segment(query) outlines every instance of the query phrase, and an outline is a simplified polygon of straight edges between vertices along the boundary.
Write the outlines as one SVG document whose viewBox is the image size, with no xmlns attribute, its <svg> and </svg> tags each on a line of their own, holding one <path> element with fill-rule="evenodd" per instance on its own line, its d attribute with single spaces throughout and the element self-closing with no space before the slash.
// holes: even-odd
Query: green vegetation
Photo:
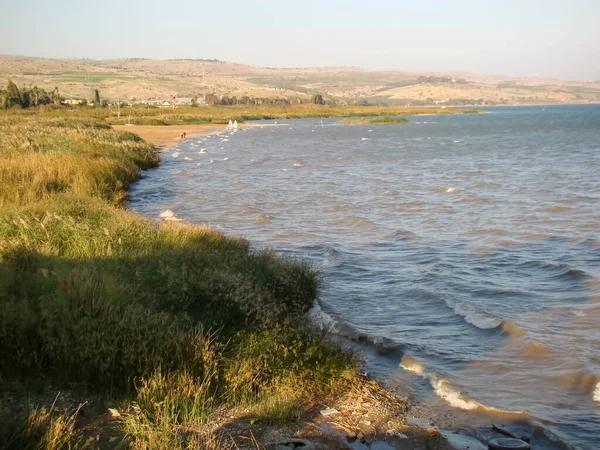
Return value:
<svg viewBox="0 0 600 450">
<path fill-rule="evenodd" d="M 36 107 L 42 105 L 54 104 L 59 105 L 62 99 L 57 88 L 55 88 L 52 92 L 48 92 L 36 86 L 29 88 L 19 89 L 16 84 L 9 80 L 7 83 L 6 89 L 0 89 L 0 107 L 5 110 L 12 108 L 23 108 Z"/>
<path fill-rule="evenodd" d="M 314 269 L 305 263 L 277 257 L 270 251 L 253 251 L 245 239 L 224 237 L 220 232 L 207 228 L 153 222 L 125 210 L 128 186 L 139 177 L 140 170 L 153 167 L 159 162 L 153 146 L 131 133 L 114 131 L 106 124 L 116 119 L 103 109 L 59 109 L 0 112 L 0 378 L 3 386 L 49 385 L 79 393 L 84 400 L 86 393 L 108 397 L 124 406 L 133 400 L 123 421 L 124 429 L 137 448 L 219 448 L 214 442 L 201 441 L 193 430 L 211 420 L 215 408 L 244 406 L 255 419 L 276 422 L 295 420 L 316 398 L 345 390 L 356 382 L 355 357 L 328 340 L 325 334 L 298 320 L 311 306 L 319 289 Z M 43 404 L 36 408 L 12 410 L 0 419 L 0 448 L 72 448 L 84 445 L 74 428 L 74 411 L 58 411 Z M 159 108 L 155 117 L 193 117 L 191 109 L 171 115 Z M 219 109 L 209 109 L 216 121 L 228 116 Z M 148 118 L 146 110 L 134 109 L 135 118 Z"/>
<path fill-rule="evenodd" d="M 394 117 L 386 116 L 381 118 L 372 118 L 368 119 L 364 118 L 358 119 L 344 119 L 337 122 L 339 124 L 403 124 L 408 123 L 407 119 L 400 117 Z"/>
</svg>

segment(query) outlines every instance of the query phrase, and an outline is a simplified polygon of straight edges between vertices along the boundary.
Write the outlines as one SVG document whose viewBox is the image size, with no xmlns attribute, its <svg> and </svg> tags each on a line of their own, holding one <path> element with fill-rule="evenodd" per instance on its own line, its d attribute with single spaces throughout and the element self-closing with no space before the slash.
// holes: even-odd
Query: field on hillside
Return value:
<svg viewBox="0 0 600 450">
<path fill-rule="evenodd" d="M 152 101 L 169 101 L 173 95 L 185 102 L 195 96 L 200 97 L 212 93 L 218 96 L 269 98 L 284 98 L 295 102 L 309 102 L 313 94 L 321 94 L 329 101 L 345 104 L 386 104 L 392 106 L 455 105 L 573 103 L 600 103 L 600 80 L 594 80 L 587 82 L 537 78 L 525 78 L 465 73 L 423 73 L 388 71 L 369 71 L 356 68 L 295 68 L 283 69 L 265 68 L 212 60 L 152 60 L 144 59 L 98 60 L 52 59 L 0 56 L 0 85 L 10 79 L 20 86 L 37 85 L 47 90 L 56 87 L 68 98 L 91 98 L 94 89 L 99 89 L 104 97 L 112 101 L 119 99 L 129 102 Z"/>
</svg>

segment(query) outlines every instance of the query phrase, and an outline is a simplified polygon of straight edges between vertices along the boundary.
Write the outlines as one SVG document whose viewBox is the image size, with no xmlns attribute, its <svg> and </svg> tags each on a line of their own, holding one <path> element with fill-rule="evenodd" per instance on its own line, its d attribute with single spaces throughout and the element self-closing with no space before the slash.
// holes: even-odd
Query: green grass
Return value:
<svg viewBox="0 0 600 450">
<path fill-rule="evenodd" d="M 346 390 L 356 379 L 356 358 L 328 340 L 324 334 L 297 320 L 308 311 L 319 291 L 315 269 L 302 261 L 279 258 L 269 251 L 253 251 L 245 239 L 228 237 L 211 228 L 154 222 L 125 210 L 128 186 L 140 176 L 140 170 L 159 164 L 154 148 L 132 133 L 111 130 L 95 110 L 0 114 L 0 370 L 1 381 L 48 385 L 88 391 L 123 402 L 136 401 L 123 426 L 137 448 L 209 448 L 207 444 L 180 432 L 210 421 L 214 407 L 244 405 L 261 420 L 277 422 L 295 419 L 317 397 Z M 40 432 L 23 434 L 29 417 L 24 413 L 1 419 L 6 425 L 0 432 L 0 441 L 18 442 L 21 448 L 41 448 L 40 439 L 57 427 L 70 428 L 70 414 L 52 411 L 51 417 L 61 417 L 60 421 L 45 420 Z M 76 433 L 64 433 L 71 445 L 78 443 Z M 49 435 L 47 442 L 58 442 L 56 449 L 69 446 Z"/>
<path fill-rule="evenodd" d="M 121 108 L 121 113 L 119 118 L 115 108 L 59 108 L 49 107 L 38 109 L 4 112 L 0 112 L 0 120 L 4 117 L 31 116 L 36 120 L 56 119 L 69 120 L 74 118 L 108 125 L 125 124 L 129 122 L 131 114 L 131 123 L 139 125 L 174 125 L 197 124 L 225 124 L 230 120 L 236 120 L 240 123 L 251 120 L 305 118 L 350 117 L 366 117 L 407 116 L 425 114 L 441 115 L 450 114 L 463 114 L 478 113 L 473 109 L 450 108 L 376 107 L 332 107 L 324 105 L 303 104 L 285 107 L 275 106 L 247 106 L 243 105 L 229 106 L 176 107 L 174 111 L 169 107 L 148 107 L 138 106 Z"/>
<path fill-rule="evenodd" d="M 399 118 L 386 116 L 381 118 L 375 118 L 367 119 L 363 118 L 359 119 L 344 119 L 337 122 L 339 124 L 403 124 L 408 123 L 408 120 L 404 118 Z"/>
</svg>

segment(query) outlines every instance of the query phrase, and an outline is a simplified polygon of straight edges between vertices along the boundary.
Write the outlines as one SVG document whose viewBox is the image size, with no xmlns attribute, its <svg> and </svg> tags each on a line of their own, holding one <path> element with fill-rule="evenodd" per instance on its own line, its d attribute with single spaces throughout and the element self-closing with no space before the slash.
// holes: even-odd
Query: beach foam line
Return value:
<svg viewBox="0 0 600 450">
<path fill-rule="evenodd" d="M 506 410 L 484 404 L 464 396 L 459 390 L 452 387 L 450 381 L 442 378 L 438 374 L 427 372 L 424 364 L 409 356 L 403 356 L 400 367 L 409 372 L 414 373 L 429 381 L 436 394 L 442 399 L 447 402 L 450 406 L 465 410 L 482 410 L 490 412 L 496 412 L 506 414 L 510 414 L 521 415 L 526 414 L 522 411 L 516 411 Z"/>
</svg>

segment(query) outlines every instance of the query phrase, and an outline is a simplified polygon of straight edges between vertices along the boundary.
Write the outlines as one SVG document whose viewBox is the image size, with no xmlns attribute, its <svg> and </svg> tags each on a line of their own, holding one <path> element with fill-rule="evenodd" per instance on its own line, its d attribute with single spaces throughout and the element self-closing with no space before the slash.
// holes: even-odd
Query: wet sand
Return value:
<svg viewBox="0 0 600 450">
<path fill-rule="evenodd" d="M 121 131 L 128 131 L 136 134 L 146 141 L 154 144 L 159 151 L 164 151 L 176 145 L 182 141 L 181 134 L 186 132 L 186 139 L 213 134 L 219 132 L 223 132 L 227 131 L 225 124 L 206 124 L 204 125 L 172 125 L 164 126 L 142 125 L 114 125 L 113 129 Z M 238 129 L 267 126 L 264 124 L 240 124 Z"/>
</svg>

